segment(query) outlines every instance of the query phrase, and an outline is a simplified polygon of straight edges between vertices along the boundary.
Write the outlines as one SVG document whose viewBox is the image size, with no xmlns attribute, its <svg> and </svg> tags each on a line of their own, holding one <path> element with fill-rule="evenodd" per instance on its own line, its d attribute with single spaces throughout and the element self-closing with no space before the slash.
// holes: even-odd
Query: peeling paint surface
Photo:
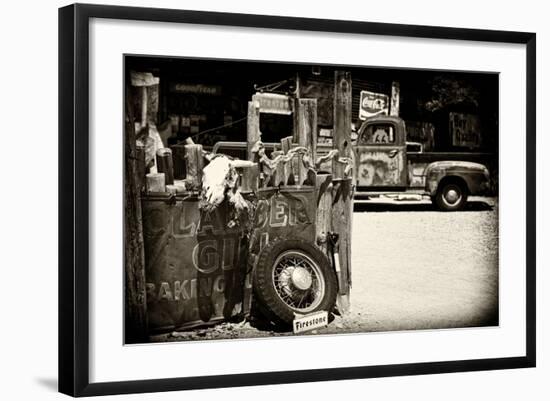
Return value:
<svg viewBox="0 0 550 401">
<path fill-rule="evenodd" d="M 390 157 L 389 152 L 363 147 L 358 147 L 358 158 L 357 177 L 359 186 L 398 186 L 403 185 L 402 175 L 404 171 L 404 153 L 399 151 L 394 157 Z"/>
</svg>

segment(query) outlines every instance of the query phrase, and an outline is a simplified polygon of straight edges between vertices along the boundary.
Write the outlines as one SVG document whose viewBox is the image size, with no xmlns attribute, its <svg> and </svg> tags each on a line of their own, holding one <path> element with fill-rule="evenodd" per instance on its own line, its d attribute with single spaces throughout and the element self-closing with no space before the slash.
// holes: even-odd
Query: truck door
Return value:
<svg viewBox="0 0 550 401">
<path fill-rule="evenodd" d="M 397 120 L 374 119 L 363 124 L 358 134 L 356 154 L 357 154 L 357 186 L 372 189 L 405 189 L 407 184 L 407 171 L 405 131 L 404 122 Z"/>
</svg>

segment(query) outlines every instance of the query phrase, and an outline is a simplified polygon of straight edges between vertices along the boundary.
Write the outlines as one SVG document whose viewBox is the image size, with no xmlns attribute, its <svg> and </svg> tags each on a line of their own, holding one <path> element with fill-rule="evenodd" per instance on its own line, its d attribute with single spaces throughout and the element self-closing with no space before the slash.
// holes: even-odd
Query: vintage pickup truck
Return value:
<svg viewBox="0 0 550 401">
<path fill-rule="evenodd" d="M 419 196 L 429 196 L 434 204 L 442 211 L 455 211 L 464 208 L 469 195 L 482 195 L 487 193 L 490 187 L 490 177 L 488 168 L 482 164 L 466 160 L 468 156 L 462 153 L 424 153 L 420 143 L 406 143 L 406 129 L 404 121 L 400 117 L 378 116 L 366 120 L 358 131 L 356 144 L 354 148 L 356 173 L 356 198 L 393 194 L 415 194 Z"/>
<path fill-rule="evenodd" d="M 384 196 L 389 196 L 398 199 L 420 199 L 428 196 L 437 208 L 443 211 L 458 211 L 465 207 L 469 195 L 485 195 L 490 189 L 491 183 L 489 171 L 484 162 L 492 158 L 491 154 L 455 152 L 424 152 L 421 143 L 407 142 L 405 122 L 400 117 L 386 116 L 378 116 L 367 119 L 359 128 L 356 141 L 352 144 L 355 161 L 355 201 Z M 211 149 L 215 153 L 222 153 L 237 157 L 245 157 L 246 142 L 219 142 Z M 329 144 L 317 143 L 317 159 L 330 152 L 333 146 Z M 277 143 L 264 143 L 267 153 L 279 149 Z M 328 161 L 321 165 L 321 170 L 331 171 L 333 162 Z"/>
</svg>

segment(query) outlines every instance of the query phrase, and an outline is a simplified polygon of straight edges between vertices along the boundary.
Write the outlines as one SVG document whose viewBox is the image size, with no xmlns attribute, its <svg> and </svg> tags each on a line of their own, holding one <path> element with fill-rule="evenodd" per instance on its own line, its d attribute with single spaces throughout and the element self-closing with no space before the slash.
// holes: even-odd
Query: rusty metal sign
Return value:
<svg viewBox="0 0 550 401">
<path fill-rule="evenodd" d="M 258 191 L 258 202 L 256 209 L 253 234 L 250 240 L 250 249 L 252 253 L 258 254 L 262 248 L 273 240 L 293 238 L 314 241 L 315 235 L 316 200 L 314 187 L 305 187 L 300 189 L 294 188 L 287 190 L 275 188 L 270 188 Z"/>
<path fill-rule="evenodd" d="M 360 91 L 360 99 L 359 118 L 362 120 L 366 120 L 367 118 L 379 115 L 389 115 L 389 96 L 384 94 L 367 91 Z"/>
<path fill-rule="evenodd" d="M 261 113 L 280 114 L 284 115 L 288 115 L 292 114 L 293 107 L 292 106 L 290 97 L 285 95 L 270 93 L 258 93 L 252 96 L 252 101 L 256 103 L 259 108 Z"/>
<path fill-rule="evenodd" d="M 475 115 L 451 112 L 449 115 L 449 123 L 452 139 L 453 146 L 462 147 L 466 147 L 472 149 L 476 149 L 480 147 L 481 143 L 481 131 L 479 117 Z"/>
<path fill-rule="evenodd" d="M 249 311 L 251 295 L 251 284 L 247 272 L 247 245 L 240 230 L 227 228 L 228 217 L 227 208 L 223 203 L 214 213 L 203 214 L 199 211 L 197 198 L 178 199 L 174 202 L 162 197 L 147 196 L 142 200 L 147 291 L 147 308 L 150 333 L 180 329 L 223 320 L 238 315 L 246 315 Z"/>
</svg>

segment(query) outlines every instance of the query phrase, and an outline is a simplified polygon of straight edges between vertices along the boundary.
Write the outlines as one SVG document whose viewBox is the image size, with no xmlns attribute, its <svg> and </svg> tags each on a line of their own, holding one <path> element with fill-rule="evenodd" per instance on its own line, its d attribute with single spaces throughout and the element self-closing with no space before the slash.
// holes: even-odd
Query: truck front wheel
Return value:
<svg viewBox="0 0 550 401">
<path fill-rule="evenodd" d="M 458 211 L 463 209 L 467 200 L 467 191 L 464 185 L 455 181 L 441 183 L 433 200 L 438 208 L 443 211 Z"/>
</svg>

